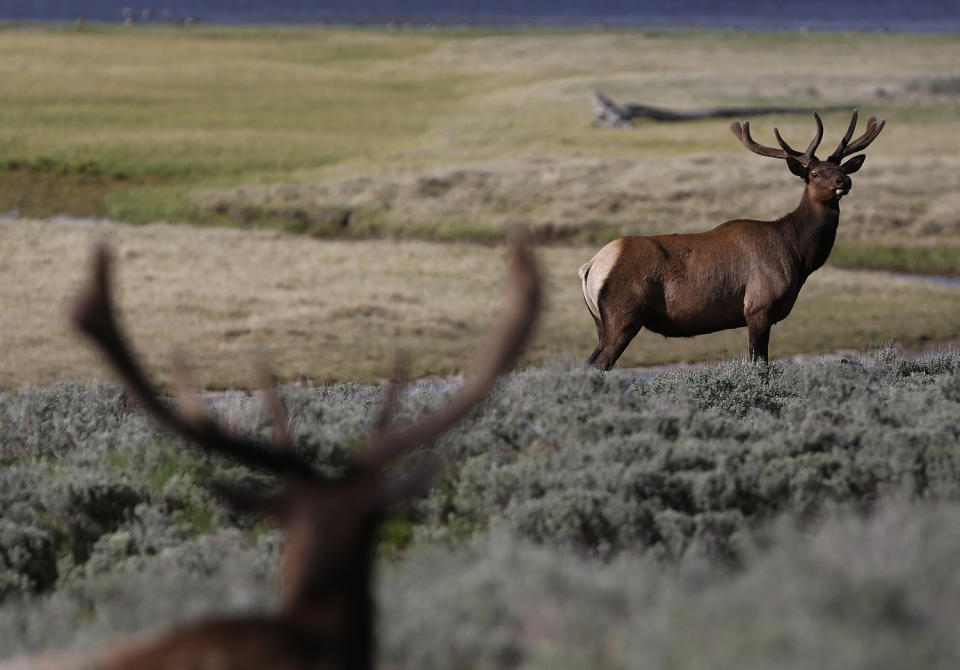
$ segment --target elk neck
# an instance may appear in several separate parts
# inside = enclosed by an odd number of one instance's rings
[[[820,201],[810,197],[809,190],[805,189],[800,203],[796,209],[782,218],[792,240],[796,255],[801,266],[808,275],[823,265],[831,252],[835,240],[839,219],[839,197],[826,201]]]
[[[378,513],[362,521],[360,531],[351,541],[333,540],[302,528],[288,528],[284,558],[284,584],[281,612],[284,617],[296,622],[303,631],[310,631],[319,651],[342,660],[340,667],[356,670],[366,670],[371,667],[375,645],[374,630],[375,607],[372,592],[372,577],[382,515]],[[347,513],[343,518],[348,526],[357,520]],[[347,547],[349,551],[340,553],[330,547],[331,542],[337,547]],[[334,532],[333,537],[342,537]]]

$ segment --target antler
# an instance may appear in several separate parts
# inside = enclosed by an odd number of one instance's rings
[[[540,297],[539,275],[530,250],[520,233],[513,233],[510,239],[510,270],[507,302],[499,322],[492,332],[489,342],[478,354],[474,375],[444,408],[423,418],[414,424],[391,430],[386,427],[386,417],[392,411],[397,389],[392,383],[385,395],[384,409],[378,421],[379,428],[371,434],[367,448],[358,458],[359,464],[370,468],[379,468],[399,456],[433,440],[462,418],[483,399],[499,375],[510,367],[523,348],[531,332],[539,309]]]
[[[879,134],[885,125],[885,119],[877,122],[874,116],[868,117],[865,133],[851,143],[850,140],[856,127],[858,116],[858,110],[854,109],[848,129],[835,150],[826,160],[838,165],[844,157],[866,149]]]
[[[77,296],[71,314],[74,324],[95,342],[136,399],[161,422],[186,439],[197,443],[205,448],[234,458],[248,465],[265,468],[279,474],[311,479],[318,477],[310,466],[287,448],[269,449],[260,443],[229,434],[203,411],[181,381],[178,396],[180,401],[175,409],[159,400],[131,352],[115,318],[110,292],[110,252],[104,245],[96,249],[93,261],[92,276],[87,287]],[[286,437],[282,429],[276,433],[278,445],[283,448]]]
[[[823,134],[823,125],[818,113],[814,112],[814,116],[817,128],[815,136],[804,152],[800,152],[790,147],[780,134],[777,128],[773,128],[776,139],[783,149],[778,149],[759,144],[752,139],[749,129],[749,121],[735,122],[731,125],[731,130],[748,149],[757,154],[782,159],[791,157],[796,159],[805,166],[815,159],[815,152],[821,142]]]
[[[110,253],[102,246],[95,251],[91,281],[77,298],[72,311],[73,323],[96,343],[135,398],[159,420],[181,436],[206,448],[232,457],[248,465],[265,468],[279,474],[315,480],[319,478],[312,468],[289,449],[290,438],[285,428],[286,416],[278,398],[268,391],[266,401],[273,418],[276,448],[270,450],[260,443],[229,434],[206,414],[181,379],[178,407],[172,408],[160,401],[134,357],[116,321],[110,294]],[[537,315],[540,297],[538,272],[527,243],[519,234],[513,234],[510,241],[511,265],[508,298],[504,312],[486,348],[481,351],[475,375],[443,409],[401,429],[391,429],[386,426],[395,408],[398,389],[395,381],[387,388],[382,408],[368,442],[368,449],[357,458],[357,466],[377,469],[403,453],[430,442],[459,420],[481,401],[500,374],[512,365],[528,338]]]

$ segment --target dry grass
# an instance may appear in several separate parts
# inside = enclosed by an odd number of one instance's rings
[[[498,308],[503,271],[502,249],[458,243],[321,241],[272,231],[245,231],[159,224],[144,226],[0,219],[0,273],[11,280],[0,283],[0,300],[6,314],[0,325],[0,387],[50,383],[56,380],[104,378],[104,367],[70,330],[64,318],[65,299],[75,291],[85,270],[90,247],[98,239],[108,239],[118,251],[119,302],[128,328],[152,369],[169,380],[169,352],[178,344],[190,353],[197,384],[207,388],[250,387],[256,357],[265,351],[284,379],[375,381],[388,373],[393,353],[400,348],[410,353],[414,376],[458,371]],[[812,275],[791,317],[773,329],[772,356],[879,346],[892,340],[909,346],[952,339],[960,330],[960,291],[874,273],[827,269]],[[593,251],[584,247],[547,247],[538,252],[547,278],[547,308],[526,362],[584,359],[594,347],[594,329],[580,297],[576,269]],[[667,339],[643,332],[628,350],[622,365],[742,357],[746,344],[743,329],[690,339]]]

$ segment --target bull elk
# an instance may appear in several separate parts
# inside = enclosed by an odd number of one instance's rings
[[[425,490],[436,466],[430,458],[401,472],[387,467],[400,457],[430,443],[460,420],[485,397],[499,375],[513,364],[531,332],[539,301],[539,280],[531,254],[522,240],[511,244],[511,270],[506,307],[486,347],[480,351],[474,374],[444,407],[406,426],[391,425],[398,394],[397,383],[388,385],[365,449],[356,455],[341,477],[322,476],[292,450],[285,409],[273,391],[264,393],[273,419],[273,445],[233,435],[211,419],[182,383],[176,407],[158,399],[118,328],[110,300],[109,257],[104,248],[96,254],[91,284],[77,299],[73,322],[98,345],[130,392],[156,419],[198,447],[276,474],[282,484],[276,493],[217,486],[226,501],[239,509],[265,514],[277,520],[284,531],[283,590],[279,610],[276,614],[208,620],[108,646],[86,657],[38,656],[0,663],[2,670],[82,668],[86,670],[262,670],[339,669],[364,670],[372,667],[374,648],[374,605],[370,589],[379,526],[390,505]]]
[[[785,160],[790,171],[806,183],[798,208],[775,221],[736,219],[701,233],[622,237],[607,244],[579,270],[584,299],[596,325],[599,343],[587,363],[609,371],[642,327],[667,337],[687,337],[747,326],[750,360],[767,362],[770,327],[788,316],[807,277],[825,263],[834,243],[839,219],[839,201],[852,187],[850,176],[862,166],[866,155],[859,155],[841,164],[843,157],[865,150],[885,127],[871,115],[863,135],[851,141],[858,120],[854,109],[848,129],[836,149],[824,162],[814,155],[824,134],[820,116],[814,112],[817,131],[804,153],[791,148],[774,128],[780,148],[761,145],[752,140],[748,121],[731,124],[731,130],[748,150],[761,155]]]

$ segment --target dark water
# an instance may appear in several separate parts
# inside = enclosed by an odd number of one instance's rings
[[[866,3],[849,0],[769,0],[765,2],[742,0],[649,0],[638,2],[619,0],[477,0],[325,0],[154,0],[109,0],[0,0],[0,20],[71,21],[81,16],[93,21],[118,22],[131,15],[137,20],[155,22],[192,17],[206,23],[296,23],[327,22],[349,24],[382,24],[398,22],[451,24],[573,26],[604,23],[612,27],[666,27],[696,25],[711,27],[740,27],[748,29],[790,29],[930,31],[960,31],[960,0],[874,0]]]
[[[960,277],[932,275],[895,273],[892,275],[899,279],[906,279],[926,281],[928,282],[960,288]]]

